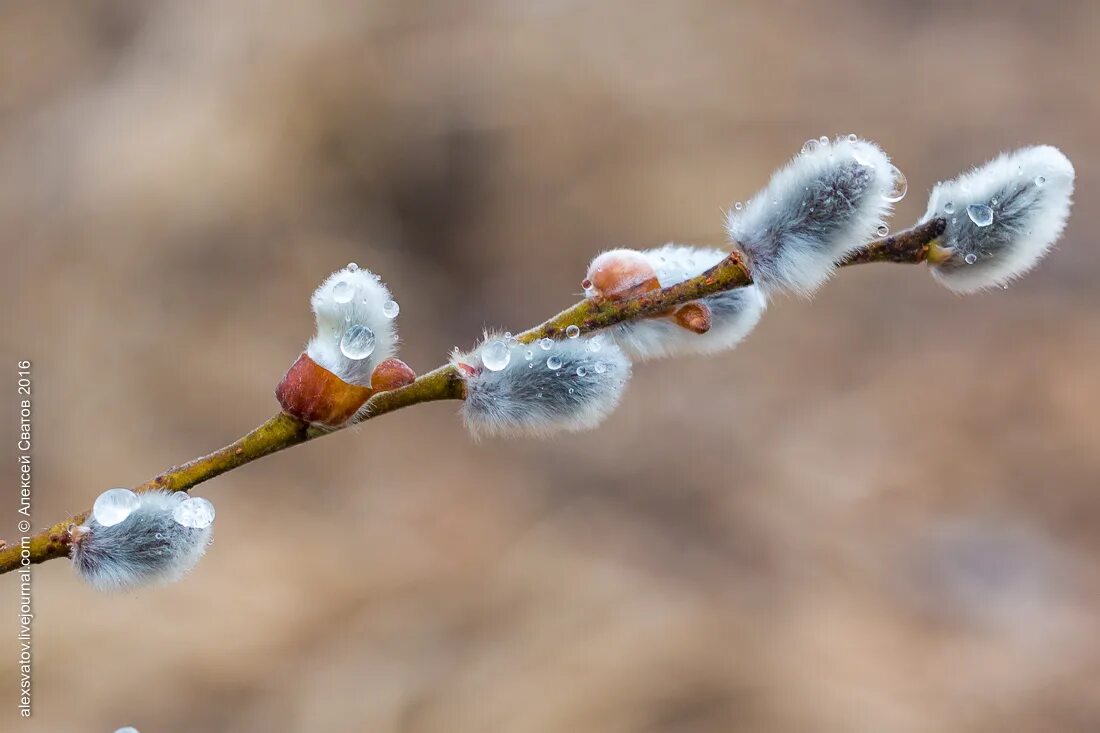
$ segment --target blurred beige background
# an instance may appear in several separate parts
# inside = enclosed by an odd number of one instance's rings
[[[587,260],[602,247],[721,242],[721,210],[750,194],[809,137],[855,132],[881,142],[910,180],[894,224],[912,223],[931,184],[1010,147],[1043,141],[1063,148],[1078,167],[1077,205],[1062,244],[1034,274],[1007,290],[961,299],[938,287],[922,268],[880,265],[843,272],[812,301],[780,300],[736,353],[641,366],[621,409],[597,432],[552,440],[470,442],[447,404],[426,405],[267,459],[200,487],[219,507],[215,545],[191,578],[171,587],[108,598],[79,585],[63,560],[35,570],[35,719],[16,725],[16,578],[0,578],[0,729],[107,732],[128,723],[146,733],[296,731],[875,732],[1100,730],[1100,258],[1091,233],[1097,229],[1100,4],[1092,2],[568,2],[138,2],[9,0],[0,7],[0,291],[5,314],[0,537],[16,534],[14,361],[35,361],[36,526],[85,508],[103,488],[131,484],[234,439],[274,412],[273,386],[312,332],[307,296],[324,275],[352,260],[384,274],[400,302],[405,359],[423,371],[491,325],[519,330],[575,301]]]

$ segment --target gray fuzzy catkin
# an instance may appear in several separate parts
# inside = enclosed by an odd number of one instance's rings
[[[745,253],[755,283],[767,291],[784,289],[808,296],[835,270],[835,263],[846,255],[859,249],[875,236],[892,206],[888,197],[895,183],[896,170],[880,147],[868,141],[839,138],[827,143],[817,144],[794,158],[774,175],[768,185],[739,211],[730,211],[727,220],[727,230],[731,240]]]
[[[631,364],[624,352],[613,343],[598,336],[600,348],[593,352],[588,337],[553,341],[547,351],[537,343],[525,345],[489,333],[476,351],[464,354],[455,353],[451,360],[465,380],[467,393],[461,412],[465,424],[475,437],[487,435],[523,435],[540,436],[562,431],[578,431],[593,428],[616,408],[631,372]],[[494,341],[502,341],[508,345],[510,356],[507,366],[498,371],[491,371],[481,363],[481,350]],[[548,362],[552,359],[560,359],[561,367],[552,370]]]
[[[1033,146],[1003,155],[950,181],[938,183],[933,189],[923,221],[942,216],[947,222],[941,245],[952,253],[948,259],[932,266],[933,275],[945,286],[957,292],[966,293],[1006,284],[1034,267],[1062,233],[1070,210],[1075,174],[1072,164],[1062,152],[1051,146]],[[980,227],[967,212],[970,206],[990,208],[992,222]]]
[[[120,523],[109,526],[100,525],[91,515],[83,527],[85,534],[72,544],[71,553],[72,564],[77,574],[95,588],[104,592],[174,582],[191,570],[203,555],[212,535],[212,525],[204,528],[192,528],[181,525],[173,517],[173,509],[188,496],[182,492],[149,491],[138,494],[139,503],[136,509]]]
[[[759,321],[766,307],[766,298],[757,286],[751,285],[720,292],[700,299],[711,311],[711,328],[704,334],[695,333],[684,328],[668,317],[644,318],[618,324],[604,331],[634,359],[643,360],[692,354],[711,354],[731,349],[744,339]],[[701,274],[727,256],[726,252],[717,249],[669,244],[640,252],[651,264],[661,287],[666,288]]]

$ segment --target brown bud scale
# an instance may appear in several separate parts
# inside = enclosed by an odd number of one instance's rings
[[[313,424],[335,427],[345,424],[369,398],[373,392],[372,388],[349,384],[316,363],[303,352],[296,362],[289,369],[276,389],[275,394],[284,411],[300,419]]]

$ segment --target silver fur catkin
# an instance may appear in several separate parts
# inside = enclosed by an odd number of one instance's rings
[[[774,174],[769,184],[739,211],[730,211],[727,220],[727,231],[732,241],[745,253],[755,282],[766,291],[785,289],[807,296],[828,279],[839,259],[857,250],[874,237],[892,206],[888,196],[894,186],[896,171],[883,151],[872,142],[839,138],[800,154]]]
[[[712,318],[710,331],[700,334],[684,329],[668,317],[640,319],[615,325],[605,331],[630,357],[638,360],[694,354],[710,354],[734,348],[756,326],[766,307],[766,299],[759,287],[754,285],[725,291],[700,299],[710,309]],[[684,246],[670,243],[662,247],[641,252],[653,268],[661,287],[665,288],[699,275],[726,257],[727,253],[717,249]]]
[[[933,275],[948,288],[963,293],[1004,285],[1034,267],[1062,233],[1070,210],[1075,176],[1073,165],[1061,151],[1051,146],[1033,146],[1003,155],[950,181],[939,183],[933,188],[923,222],[939,216],[948,222],[941,243],[952,252],[948,260],[932,266]],[[987,213],[992,215],[991,222],[980,227],[968,211],[976,211],[979,223]]]
[[[314,292],[310,301],[316,317],[317,332],[306,348],[306,352],[311,359],[349,384],[369,386],[372,373],[378,364],[395,354],[397,347],[397,337],[395,321],[384,314],[383,307],[391,298],[390,292],[377,276],[367,270],[350,266],[332,274]],[[374,349],[369,355],[361,359],[351,359],[341,351],[340,344],[346,330],[357,325],[369,328],[374,333]]]
[[[173,510],[188,496],[181,492],[150,491],[138,494],[139,503],[129,516],[118,524],[103,526],[90,516],[84,526],[77,530],[83,534],[71,545],[71,559],[76,573],[97,590],[112,591],[173,582],[183,576],[198,563],[211,539],[212,525],[204,528],[185,527],[174,519]]]
[[[487,334],[479,348],[469,353],[455,353],[451,360],[465,380],[467,393],[461,412],[465,424],[475,437],[487,435],[518,435],[541,436],[561,431],[579,431],[595,427],[617,406],[631,373],[631,363],[622,350],[608,340],[596,336],[598,349],[594,351],[590,339],[582,338],[552,341],[546,350],[537,343],[527,345],[511,342],[498,335]],[[481,351],[494,342],[504,342],[509,350],[508,364],[498,371],[489,370],[481,361]]]

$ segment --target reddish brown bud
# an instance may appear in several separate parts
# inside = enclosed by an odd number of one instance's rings
[[[371,376],[371,387],[376,392],[388,391],[411,384],[416,378],[415,372],[405,363],[399,359],[391,357],[378,364]]]
[[[703,334],[710,330],[712,321],[712,314],[710,308],[704,303],[696,301],[683,305],[673,313],[673,320],[680,326],[697,334]]]
[[[288,371],[276,389],[275,394],[281,406],[287,413],[310,423],[334,427],[341,425],[348,421],[373,393],[371,388],[346,383],[334,374],[319,365],[303,353]]]
[[[622,249],[606,252],[596,257],[589,266],[586,279],[597,295],[617,300],[660,289],[660,285],[655,271],[645,256],[640,252]]]

